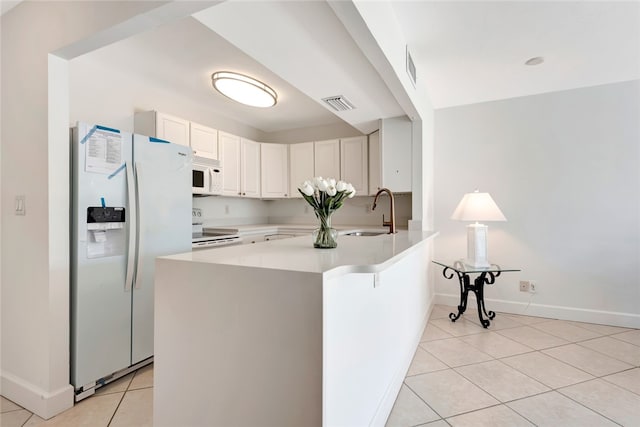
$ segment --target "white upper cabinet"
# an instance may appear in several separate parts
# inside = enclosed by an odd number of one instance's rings
[[[156,137],[174,143],[190,147],[195,155],[202,157],[213,159],[218,159],[218,130],[187,120],[164,113],[155,111],[147,111],[135,113],[134,126],[134,132],[141,134]]]
[[[223,185],[222,195],[231,196],[253,197],[260,198],[260,143],[248,140],[219,130],[218,135],[219,156],[221,164],[223,179]]]
[[[411,192],[412,178],[412,122],[406,117],[395,117],[397,118],[384,119],[380,121],[380,131],[371,135],[369,142],[369,188],[370,194],[374,194],[381,188],[387,188],[394,192]]]
[[[189,147],[190,129],[189,121],[168,114],[155,111],[148,111],[136,113],[134,119],[134,132],[140,134],[154,137],[174,143]]]
[[[218,159],[218,132],[216,129],[210,128],[190,121],[190,144],[194,155],[211,159]]]
[[[324,178],[333,178],[339,181],[340,177],[340,139],[334,139],[332,140],[318,141],[314,142],[314,176],[321,176]]]
[[[287,197],[289,193],[288,174],[288,146],[284,144],[260,143],[261,154],[261,196],[264,198],[280,198]]]
[[[241,189],[240,185],[241,179],[240,169],[241,149],[240,137],[220,131],[218,135],[219,157],[221,163],[223,179],[223,187],[222,194],[229,196],[241,196]]]
[[[261,188],[260,181],[261,177],[260,150],[260,143],[242,138],[241,141],[241,196],[257,198],[261,197]],[[224,173],[225,168],[224,163],[221,165]]]
[[[353,185],[357,194],[368,194],[368,143],[366,135],[357,137],[346,138],[340,140],[341,158],[341,179]]]
[[[162,113],[157,113],[156,119],[157,133],[157,137],[171,142],[189,147],[189,121],[177,117]]]
[[[381,187],[382,189],[382,178],[380,140],[380,132],[379,130],[369,135],[369,149],[368,153],[369,159],[369,194],[374,196]]]
[[[297,188],[303,182],[310,179],[315,176],[314,167],[314,142],[306,142],[304,143],[298,143],[289,145],[289,197],[302,197]]]

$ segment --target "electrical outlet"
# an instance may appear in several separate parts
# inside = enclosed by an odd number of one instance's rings
[[[230,212],[230,210],[229,205],[225,205],[225,214],[229,214]]]
[[[530,282],[528,281],[520,281],[519,283],[519,287],[521,292],[529,292],[530,290]]]
[[[373,206],[370,204],[366,204],[366,213],[368,213],[372,212],[371,207]]]
[[[529,281],[530,286],[529,288],[529,292],[532,293],[536,293],[537,289],[537,283],[533,281]]]

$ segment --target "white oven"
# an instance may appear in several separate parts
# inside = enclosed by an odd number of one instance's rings
[[[194,156],[193,160],[192,179],[192,194],[213,195],[218,195],[222,194],[222,171],[219,160],[210,159],[198,156]]]
[[[226,246],[243,244],[242,239],[238,234],[238,230],[226,228],[220,229],[203,228],[202,210],[198,208],[192,208],[192,250]]]

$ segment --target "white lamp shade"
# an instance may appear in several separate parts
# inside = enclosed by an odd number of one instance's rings
[[[475,192],[465,194],[453,213],[451,219],[463,221],[506,221],[506,218],[501,211],[492,198],[489,193],[482,193],[477,191]]]

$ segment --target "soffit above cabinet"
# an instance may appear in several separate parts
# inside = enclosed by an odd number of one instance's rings
[[[353,40],[327,2],[270,2],[224,2],[194,15],[196,19],[232,43],[248,55],[308,96],[322,108],[330,112],[364,133],[369,133],[377,129],[377,119],[401,116],[405,114],[379,75]],[[335,112],[321,100],[336,95],[344,95],[356,108],[351,110]],[[286,98],[278,101],[285,104]]]

